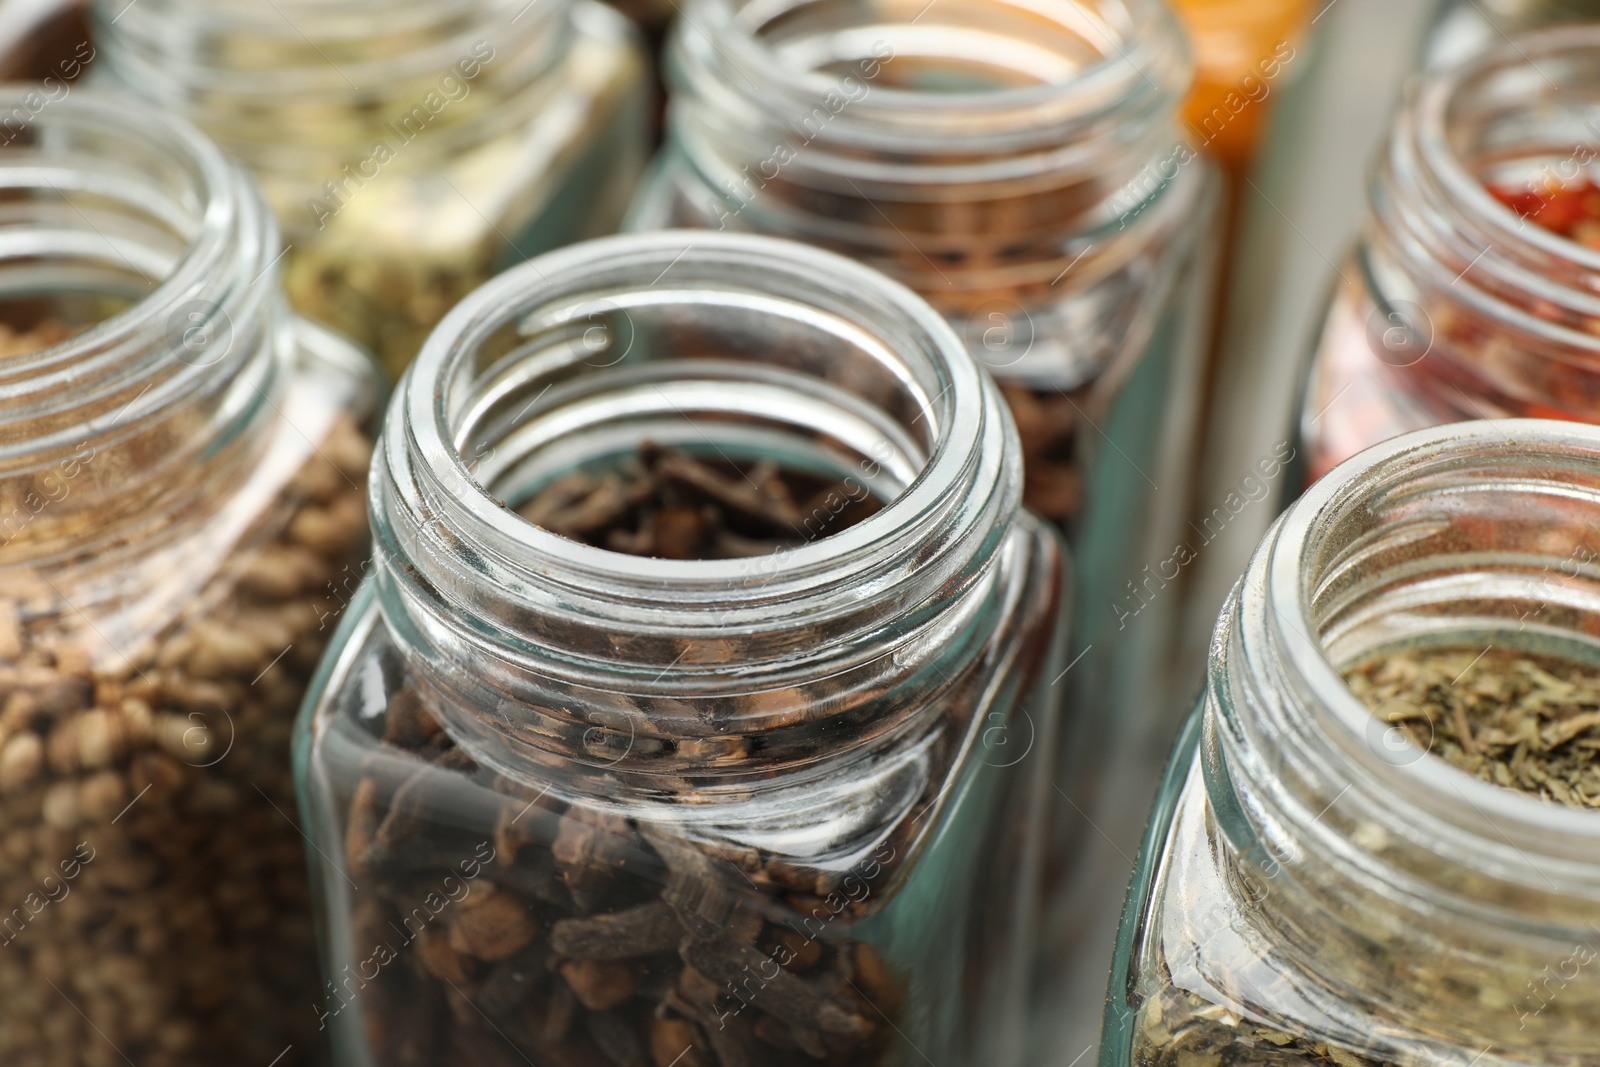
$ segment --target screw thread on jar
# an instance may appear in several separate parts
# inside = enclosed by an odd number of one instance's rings
[[[1224,839],[1229,885],[1212,884],[1202,862],[1179,861],[1171,878],[1196,880],[1237,919],[1172,967],[1218,980],[1225,971],[1245,1001],[1298,1011],[1297,1023],[1365,1047],[1374,1035],[1353,1032],[1351,1020],[1394,1020],[1395,1026],[1464,1047],[1537,1048],[1553,1056],[1592,1054],[1593,990],[1570,989],[1559,1009],[1524,1018],[1510,1010],[1530,974],[1600,934],[1600,819],[1475,779],[1427,751],[1366,706],[1347,686],[1339,671],[1395,647],[1523,647],[1595,659],[1592,567],[1570,574],[1571,551],[1600,520],[1600,442],[1589,428],[1535,420],[1462,422],[1403,436],[1348,460],[1316,483],[1268,533],[1220,618],[1213,644],[1201,757],[1213,818]],[[1437,996],[1443,976],[1481,996]],[[1291,1004],[1283,999],[1284,981],[1298,990]]]
[[[1593,420],[1600,409],[1600,382],[1592,371],[1600,346],[1592,325],[1600,316],[1593,280],[1600,271],[1600,252],[1547,229],[1501,200],[1506,196],[1528,196],[1539,202],[1586,174],[1600,144],[1600,85],[1592,59],[1600,50],[1600,28],[1562,27],[1520,37],[1454,68],[1430,73],[1420,82],[1397,117],[1373,183],[1365,250],[1357,263],[1384,326],[1395,327],[1374,349],[1402,377],[1431,382],[1433,402],[1463,418],[1532,414]]]
[[[42,349],[0,361],[0,415],[9,430],[0,444],[0,478],[18,492],[41,491],[63,464],[99,463],[28,525],[27,536],[11,538],[7,553],[50,556],[59,550],[57,534],[81,542],[86,514],[105,537],[176,511],[175,500],[198,497],[200,485],[231,476],[227,457],[246,457],[275,395],[286,339],[275,326],[277,229],[250,180],[188,124],[145,108],[136,112],[84,89],[38,113],[0,157],[0,188],[23,195],[0,235],[0,291],[25,317],[47,292],[43,315],[65,314],[70,337]]]
[[[893,4],[864,9],[812,1],[777,13],[737,0],[696,0],[669,45],[669,142],[691,176],[699,224],[792,237],[848,254],[908,284],[952,319],[972,320],[968,348],[984,358],[983,334],[995,309],[1032,337],[1029,314],[1102,282],[1121,290],[1121,274],[1153,244],[1165,241],[1202,200],[1196,155],[1177,129],[1177,110],[1192,69],[1181,30],[1165,5],[1144,2],[1068,3],[1048,13],[999,0]],[[1068,389],[1102,371],[1107,354],[1051,343],[1050,367],[1029,369]],[[641,225],[671,224],[645,209],[635,213]],[[1103,316],[1115,294],[1091,297]],[[1006,360],[1030,346],[1007,342]],[[997,371],[1016,378],[1024,368],[995,365]]]
[[[502,707],[499,721],[466,711],[453,728],[491,764],[579,765],[608,767],[613,779],[694,773],[736,784],[762,767],[802,768],[824,751],[897,742],[927,726],[923,710],[961,678],[1007,613],[996,574],[1016,562],[1020,477],[1015,430],[998,395],[939,316],[900,286],[826,252],[765,238],[670,231],[589,242],[513,269],[460,304],[431,337],[391,408],[372,483],[380,605],[390,628],[414,655],[417,673],[445,691],[477,686],[472,698],[442,701],[443,708]],[[646,441],[721,458],[759,456],[857,484],[884,506],[852,527],[768,556],[690,561],[634,557],[578,543],[535,526],[506,507],[572,469],[614,462]]]

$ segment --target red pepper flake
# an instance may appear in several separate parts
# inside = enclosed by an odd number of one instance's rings
[[[1526,187],[1517,189],[1488,186],[1490,193],[1521,217],[1532,221],[1552,232],[1590,248],[1600,250],[1600,186],[1588,180],[1578,184],[1564,185],[1549,183],[1541,190]]]

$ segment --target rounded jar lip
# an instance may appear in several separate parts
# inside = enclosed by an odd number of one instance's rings
[[[166,0],[167,11],[134,16],[190,24],[190,35],[175,40],[186,46],[207,38],[280,39],[292,45],[309,44],[322,55],[313,65],[287,68],[240,69],[226,65],[208,65],[205,51],[146,56],[160,63],[163,74],[186,90],[301,103],[330,96],[362,105],[391,96],[391,84],[413,88],[406,79],[445,74],[459,53],[450,47],[474,34],[432,35],[427,44],[416,49],[369,56],[330,58],[323,49],[362,42],[380,33],[423,30],[448,24],[453,19],[473,20],[487,42],[495,43],[489,28],[512,28],[533,37],[562,22],[574,0],[382,0],[375,6],[372,0],[304,0],[259,6],[247,0],[219,4],[202,0]],[[119,0],[94,0],[97,26],[110,43],[129,36],[125,26],[116,26],[125,10],[134,6]],[[138,90],[148,96],[151,87],[141,85]],[[175,39],[163,32],[163,45]],[[409,90],[402,97],[412,103]]]
[[[126,99],[77,88],[69,98],[50,103],[42,115],[45,124],[81,122],[161,143],[198,175],[196,224],[188,246],[164,279],[128,307],[61,342],[5,361],[0,377],[14,381],[21,379],[34,389],[48,390],[93,371],[110,371],[126,361],[142,336],[165,328],[159,320],[170,313],[183,295],[201,292],[222,273],[222,261],[234,251],[241,207],[241,179],[236,169],[198,129],[182,119],[150,108],[132,108]],[[0,109],[23,107],[22,98],[31,86],[0,86]],[[0,443],[0,453],[34,450],[39,441]],[[194,382],[205,377],[205,366],[195,364],[182,376]],[[106,162],[121,166],[122,160],[107,155]],[[36,414],[52,414],[58,407],[50,407]],[[270,217],[263,224],[274,234]],[[121,418],[133,418],[126,409]]]
[[[420,468],[457,521],[492,538],[507,561],[526,556],[542,571],[558,570],[661,594],[745,588],[751,600],[768,598],[778,588],[832,587],[838,580],[829,567],[896,544],[956,489],[970,465],[967,450],[955,448],[957,428],[972,427],[975,441],[985,413],[981,375],[953,328],[930,306],[905,286],[843,257],[797,242],[755,235],[669,230],[601,238],[552,252],[508,270],[458,303],[428,338],[401,387],[413,445],[424,458]],[[606,291],[601,287],[618,268],[646,269],[655,277],[696,263],[745,264],[757,272],[844,287],[878,301],[921,339],[941,388],[924,409],[939,434],[918,476],[877,512],[849,528],[784,553],[784,565],[760,580],[752,579],[750,558],[723,560],[673,560],[639,557],[591,546],[550,532],[498,505],[472,476],[456,444],[446,397],[434,384],[452,379],[482,340],[510,321],[537,311],[524,300],[548,287],[552,299],[577,300]]]
[[[1371,492],[1363,486],[1378,485],[1383,492],[1393,487],[1405,471],[1432,471],[1449,465],[1466,450],[1477,456],[1486,445],[1506,449],[1547,447],[1592,454],[1600,467],[1600,430],[1577,423],[1535,419],[1496,419],[1452,423],[1403,435],[1372,447],[1343,462],[1311,486],[1285,514],[1277,532],[1269,560],[1269,606],[1276,626],[1286,626],[1298,634],[1312,635],[1319,629],[1309,601],[1310,584],[1304,577],[1315,543],[1314,530],[1334,506],[1345,506]],[[1600,850],[1600,812],[1588,812],[1562,806],[1481,780],[1430,753],[1402,768],[1382,765],[1382,774],[1391,784],[1419,787],[1433,795],[1460,794],[1491,823],[1500,820],[1591,842]],[[1340,673],[1318,646],[1303,640],[1285,640],[1283,653],[1322,701],[1333,722],[1346,733],[1345,741],[1363,745],[1375,713],[1349,689]]]
[[[1174,107],[1188,82],[1189,58],[1187,42],[1166,6],[1147,0],[1114,0],[1125,37],[1107,41],[1110,50],[1065,81],[981,91],[929,92],[883,87],[872,92],[873,104],[855,103],[841,111],[832,125],[861,128],[854,141],[881,148],[885,132],[892,132],[895,148],[956,151],[1001,150],[1059,143],[1061,125],[1109,116],[1130,94],[1139,95],[1141,84]],[[695,0],[678,33],[703,38],[698,42],[732,65],[747,84],[776,97],[811,106],[837,88],[836,81],[813,71],[796,69],[781,62],[729,0]],[[1177,67],[1183,75],[1163,87],[1146,72],[1165,66]],[[928,120],[953,118],[960,122],[960,128],[945,135],[927,126]],[[767,18],[810,1],[794,0],[786,5],[760,5]],[[720,43],[712,44],[696,27],[703,23]],[[1158,27],[1151,37],[1135,32],[1140,25]],[[1049,107],[1050,120],[1041,125],[1036,113]],[[870,121],[854,122],[850,111],[858,110]]]
[[[1554,61],[1569,55],[1600,57],[1600,25],[1559,27],[1521,35],[1460,65],[1427,76],[1419,85],[1414,110],[1416,117],[1416,141],[1421,158],[1451,199],[1468,206],[1472,215],[1490,226],[1507,243],[1524,243],[1553,258],[1567,260],[1600,274],[1600,250],[1591,249],[1523,218],[1491,194],[1483,181],[1471,173],[1451,145],[1448,132],[1455,104],[1462,95],[1498,74],[1520,67],[1538,75],[1540,61]]]

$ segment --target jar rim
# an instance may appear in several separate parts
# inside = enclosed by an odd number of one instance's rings
[[[1600,273],[1600,252],[1536,224],[1527,227],[1515,211],[1492,195],[1482,180],[1474,176],[1451,145],[1448,131],[1453,109],[1461,97],[1494,76],[1522,66],[1549,80],[1538,69],[1539,61],[1557,59],[1569,54],[1600,54],[1600,24],[1555,27],[1522,34],[1459,64],[1427,74],[1418,87],[1416,101],[1418,146],[1431,171],[1449,195],[1505,238],[1525,242],[1553,257],[1570,260]]]
[[[446,397],[435,385],[455,378],[483,339],[512,319],[535,313],[528,300],[546,289],[551,301],[576,299],[604,284],[613,286],[618,270],[666,276],[672,270],[703,264],[742,265],[771,277],[844,286],[894,315],[919,334],[942,391],[923,408],[938,436],[915,480],[877,512],[848,528],[786,552],[782,573],[787,579],[809,576],[812,584],[833,584],[830,565],[879,552],[920,523],[972,474],[968,451],[957,446],[956,427],[972,427],[982,437],[985,391],[979,371],[949,323],[911,290],[884,275],[830,252],[789,240],[746,234],[668,230],[617,235],[558,249],[506,271],[456,304],[425,342],[399,390],[403,399],[392,410],[388,435],[395,440],[403,404],[407,435],[444,500],[460,506],[451,516],[505,546],[516,545],[546,563],[592,579],[690,593],[697,590],[743,588],[754,598],[771,594],[767,583],[750,581],[750,560],[674,560],[634,556],[584,544],[544,529],[498,505],[472,475],[459,448]]]
[[[193,183],[175,194],[169,207],[187,216],[162,218],[186,244],[163,275],[129,304],[61,342],[5,361],[0,377],[23,404],[19,418],[53,417],[84,405],[95,390],[127,389],[143,382],[146,387],[109,420],[91,419],[90,431],[110,435],[216,379],[219,363],[235,364],[250,359],[250,346],[241,344],[236,352],[190,361],[178,356],[174,315],[193,304],[208,324],[219,320],[232,333],[250,331],[274,284],[262,285],[278,261],[263,262],[277,242],[276,224],[246,176],[189,121],[155,109],[133,107],[130,99],[90,89],[72,89],[68,97],[48,101],[37,111],[23,102],[33,86],[0,86],[0,109],[27,110],[41,126],[75,127],[158,146]],[[58,185],[46,168],[27,166],[12,187],[104,193],[109,186],[93,171],[97,163],[123,169],[138,166],[108,145],[100,152],[79,151],[62,159],[54,179],[71,178],[67,188]],[[47,446],[50,438],[25,437],[0,444],[0,457],[21,455]],[[137,272],[139,267],[86,216],[82,218],[108,248]],[[53,435],[82,438],[83,428],[68,428]],[[138,204],[157,218],[159,208]],[[0,156],[0,181],[7,168]]]
[[[1056,147],[1075,138],[1061,131],[1106,122],[1129,113],[1130,101],[1141,116],[1167,115],[1175,106],[1189,80],[1190,62],[1187,41],[1174,15],[1158,0],[1115,0],[1114,7],[1123,14],[1120,42],[1104,27],[1104,42],[1088,41],[1101,55],[1060,81],[963,91],[931,91],[882,87],[841,110],[830,124],[840,142],[867,146],[901,151],[974,153]],[[746,85],[760,96],[743,102],[776,112],[807,108],[838,88],[838,80],[783,62],[736,7],[736,0],[693,0],[675,32],[674,75],[685,77],[685,58],[698,56],[700,64],[727,63],[734,78],[720,74],[689,79],[704,92],[716,86],[743,98]],[[792,0],[782,5],[760,5],[764,15],[787,14],[814,0]],[[954,164],[951,180],[969,180],[985,176],[971,164]],[[1105,130],[1109,140],[1139,140],[1127,131]],[[1091,5],[1085,0],[1072,0],[1068,7],[1077,13]],[[1072,159],[1082,152],[1081,145],[1073,145]]]
[[[1310,638],[1320,628],[1311,601],[1314,585],[1311,556],[1320,545],[1318,531],[1331,513],[1428,473],[1446,471],[1467,461],[1480,462],[1485,455],[1517,450],[1549,450],[1585,456],[1600,471],[1600,430],[1582,423],[1539,419],[1494,419],[1451,423],[1390,438],[1341,463],[1307,489],[1283,516],[1270,548],[1268,606],[1292,671],[1318,694],[1319,710],[1356,745],[1365,745],[1376,714],[1351,690],[1318,641]],[[1586,811],[1550,803],[1525,793],[1481,780],[1443,759],[1424,755],[1401,768],[1379,760],[1390,771],[1390,783],[1442,796],[1454,791],[1468,800],[1491,826],[1518,825],[1600,844],[1600,811]]]

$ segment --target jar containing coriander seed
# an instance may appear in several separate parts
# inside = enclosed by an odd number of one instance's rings
[[[1368,221],[1358,245],[1342,264],[1310,364],[1298,427],[1309,480],[1368,446],[1404,431],[1461,419],[1532,416],[1600,423],[1600,170],[1600,26],[1569,26],[1517,37],[1455,66],[1423,75],[1399,112],[1372,183]]]
[[[1103,1066],[1482,1064],[1486,1067],[1565,1067],[1599,1060],[1600,850],[1600,574],[1592,545],[1600,528],[1600,428],[1547,420],[1479,420],[1404,434],[1345,461],[1311,487],[1269,531],[1217,622],[1205,688],[1158,799],[1126,907],[1109,991],[1101,1057]]]
[[[0,849],[0,1059],[10,1067],[90,1067],[136,1060],[143,1067],[238,1062],[313,1063],[318,1033],[304,998],[317,969],[301,837],[293,820],[289,746],[294,711],[366,559],[364,484],[370,449],[361,427],[375,402],[371,363],[349,343],[288,313],[279,291],[277,228],[253,183],[190,125],[84,88],[32,110],[21,85],[5,91],[0,110],[31,115],[0,150],[0,477]]]
[[[396,378],[452,304],[508,264],[560,245],[616,228],[648,149],[647,58],[627,18],[595,0],[395,0],[358,4],[303,0],[221,5],[200,0],[97,0],[92,9],[105,77],[193,121],[254,172],[279,218],[288,246],[283,276],[291,301],[301,311],[368,345]]]
[[[373,469],[374,574],[342,628],[302,717],[296,746],[303,807],[317,848],[326,985],[318,1009],[343,1065],[704,1064],[1016,1063],[1040,822],[1056,720],[1051,678],[1064,599],[1063,557],[1051,530],[1022,510],[1018,439],[1000,395],[935,311],[891,280],[825,251],[750,235],[667,232],[581,243],[509,271],[458,305],[430,339],[393,401]]]

